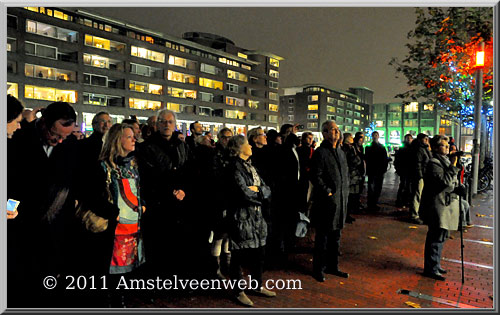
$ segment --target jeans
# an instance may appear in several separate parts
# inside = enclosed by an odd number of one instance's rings
[[[449,234],[448,230],[433,226],[429,226],[427,234],[425,243],[424,258],[424,272],[434,274],[438,273],[441,267],[440,263],[442,251],[445,242]]]
[[[233,250],[231,251],[232,255],[229,270],[230,268],[230,278],[233,280],[239,280],[243,278],[241,267],[245,265],[247,266],[253,279],[257,280],[258,288],[262,287],[262,279],[264,260],[265,250],[263,246],[258,248],[249,248]],[[235,290],[240,290],[236,285]]]

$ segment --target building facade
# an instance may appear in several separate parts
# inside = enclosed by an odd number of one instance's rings
[[[437,109],[435,105],[415,102],[408,103],[388,103],[374,104],[372,107],[372,120],[374,124],[374,130],[378,131],[380,136],[380,142],[387,145],[396,146],[400,146],[406,134],[410,134],[414,137],[420,133],[423,133],[432,136],[437,134],[451,136],[457,139],[461,138],[464,143],[464,147],[468,137],[470,137],[472,129],[464,128],[460,131],[460,126],[458,120],[453,118],[449,113]]]
[[[223,125],[232,128],[235,133],[246,133],[247,129],[257,126],[276,128],[278,124],[279,84],[279,66],[283,58],[267,52],[247,50],[236,46],[231,40],[216,35],[196,32],[185,33],[182,38],[175,37],[127,23],[95,14],[89,11],[75,8],[9,7],[7,11],[7,92],[17,97],[29,108],[45,106],[55,101],[66,101],[74,106],[83,131],[90,133],[92,129],[91,122],[94,115],[101,111],[109,111],[114,123],[134,115],[143,123],[163,107],[178,112],[178,129],[186,133],[190,123],[198,120],[215,135]]]
[[[373,91],[367,88],[351,88],[349,92],[333,89],[321,84],[308,84],[303,86],[284,88],[283,94],[280,98],[280,118],[283,123],[298,124],[303,125],[305,130],[311,131],[319,136],[321,133],[321,125],[327,120],[334,120],[340,128],[342,132],[347,132],[354,133],[358,131],[364,131],[369,124],[370,118],[369,116],[371,103],[373,99]]]

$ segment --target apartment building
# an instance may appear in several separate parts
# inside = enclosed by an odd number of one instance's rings
[[[439,109],[433,104],[413,102],[408,103],[388,103],[374,104],[372,107],[372,119],[375,125],[375,130],[379,132],[380,136],[380,142],[384,144],[389,144],[393,146],[399,146],[402,142],[405,135],[410,134],[414,137],[421,132],[431,136],[438,134],[454,137],[457,140],[460,136],[464,146],[472,145],[472,129],[463,127],[461,131],[459,121],[447,112]]]
[[[304,129],[311,131],[320,138],[321,126],[326,120],[334,120],[340,128],[342,132],[347,132],[354,133],[358,131],[363,131],[368,127],[370,119],[369,115],[371,103],[373,102],[373,91],[365,87],[351,88],[347,91],[343,91],[320,84],[307,84],[302,86],[283,88],[283,95],[280,99],[281,113],[280,118],[283,123],[299,124],[304,126]]]
[[[206,130],[215,134],[223,125],[232,128],[235,133],[245,133],[250,128],[261,125],[265,128],[278,128],[278,107],[279,67],[284,58],[268,52],[249,50],[236,46],[233,41],[213,34],[194,32],[185,33],[182,39],[165,34],[169,30],[152,30],[95,14],[84,8],[8,7],[7,12],[7,92],[17,97],[29,108],[47,105],[55,101],[64,101],[73,105],[83,132],[92,132],[91,120],[98,111],[108,111],[115,123],[135,114],[143,122],[161,108],[167,108],[176,112],[178,117],[178,129],[186,133],[190,123],[197,120],[201,122]]]

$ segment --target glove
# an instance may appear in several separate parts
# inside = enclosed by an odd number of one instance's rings
[[[455,188],[453,192],[458,195],[464,198],[467,196],[467,190],[465,185],[461,184]]]

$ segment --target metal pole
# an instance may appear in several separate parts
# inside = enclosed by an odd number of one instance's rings
[[[476,75],[475,98],[475,102],[474,106],[475,110],[474,115],[474,120],[475,124],[473,146],[473,157],[472,180],[472,192],[473,196],[477,195],[477,188],[479,168],[480,139],[481,135],[481,120],[482,98],[482,84],[483,72],[481,67],[476,70]],[[484,51],[484,41],[480,45],[481,51]]]
[[[464,223],[463,225],[464,217],[464,216],[462,208],[462,197],[463,196],[459,195],[459,208],[460,212],[459,217],[460,222],[459,223],[460,234],[461,242],[461,258],[462,284],[463,284],[465,280],[464,275],[464,250],[463,233]]]

